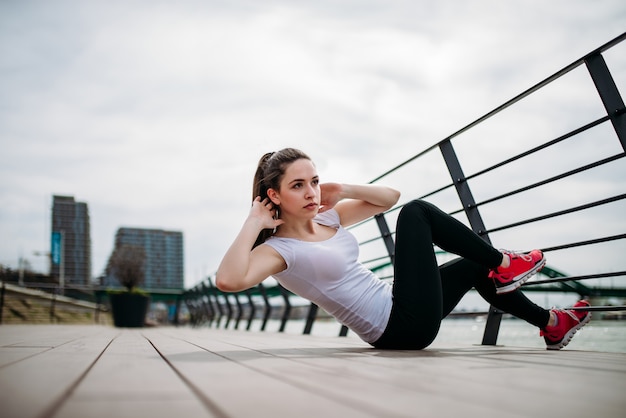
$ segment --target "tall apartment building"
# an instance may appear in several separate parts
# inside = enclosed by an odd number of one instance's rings
[[[131,245],[140,246],[144,249],[146,257],[145,262],[145,282],[139,286],[144,289],[183,289],[184,285],[183,250],[183,233],[178,231],[168,231],[156,229],[126,228],[119,228],[116,234],[115,243],[116,248],[122,245]],[[108,270],[104,285],[119,285],[115,279],[109,275]]]
[[[51,230],[51,256],[50,275],[54,277],[63,277],[65,284],[73,284],[86,285],[90,283],[91,275],[91,253],[90,218],[87,204],[83,202],[76,202],[73,196],[62,196],[54,195],[53,200]]]

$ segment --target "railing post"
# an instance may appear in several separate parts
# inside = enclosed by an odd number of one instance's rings
[[[237,307],[237,316],[235,322],[234,329],[237,330],[239,326],[239,324],[243,316],[243,306],[240,301],[239,299],[239,295],[238,293],[234,293],[233,295],[235,299]]]
[[[216,290],[216,301],[217,299],[219,305],[219,297],[220,295],[223,299],[226,307],[226,316],[227,314],[226,322],[224,326],[225,330],[226,329],[228,328],[233,317],[233,308],[231,304],[227,293],[219,292],[218,294]]]
[[[194,325],[201,324],[205,318],[208,326],[211,327],[214,317],[213,310],[208,294],[209,290],[205,284],[201,282],[201,283],[192,288],[185,300],[185,302],[189,309],[194,312],[193,317]]]
[[[479,212],[455,151],[449,139],[440,143],[439,147],[450,174],[463,207],[472,229],[478,234],[487,242],[492,244],[486,232],[486,228]],[[482,342],[483,345],[496,345],[498,334],[502,316],[502,312],[494,307],[490,307]]]
[[[176,296],[176,297],[173,322],[176,327],[179,325],[179,315],[181,304],[181,299],[183,298],[183,294],[181,293]]]
[[[5,298],[5,283],[6,282],[2,281],[2,285],[0,289],[0,324],[2,324],[4,302]]]
[[[349,329],[348,327],[342,324],[339,335],[341,337],[346,337],[348,333]]]
[[[489,237],[485,232],[486,228],[477,207],[468,183],[467,182],[459,161],[451,143],[450,140],[446,140],[439,145],[440,150],[442,154],[462,205],[471,227],[477,234],[481,235],[486,242],[491,243]]]
[[[256,313],[256,310],[250,289],[246,289],[245,293],[246,293],[248,300],[250,308],[246,330],[250,330],[251,328],[252,323]]]
[[[314,304],[316,303],[311,303],[309,309],[307,316],[307,318],[303,332],[304,335],[309,335],[311,332],[314,321],[315,321],[318,310],[318,305]]]
[[[99,324],[100,307],[101,305],[102,296],[100,292],[96,289],[94,292],[95,296],[95,305],[96,303],[94,315],[94,320],[96,324]]]
[[[392,265],[394,265],[395,261],[395,245],[389,227],[383,213],[375,215],[376,221],[385,245]]]
[[[257,285],[262,296],[264,303],[264,313],[262,323],[260,329],[262,331],[264,331],[271,314],[272,308],[271,303],[270,305],[269,300],[264,286],[261,282]]]
[[[56,295],[59,290],[58,288],[56,291],[51,294],[51,300],[49,314],[51,323],[54,322],[55,316],[55,307]]]
[[[278,286],[281,294],[283,297],[285,303],[283,315],[281,319],[281,323],[279,328],[279,332],[284,332],[288,319],[289,319],[292,307],[289,298],[289,294],[287,290],[283,286],[279,284]]]
[[[626,121],[625,106],[618,89],[602,55],[598,53],[588,57],[584,60],[593,81],[613,126],[625,152],[626,150]]]
[[[383,213],[379,213],[374,217],[382,237],[392,266],[395,265],[395,244],[389,227],[385,217]],[[342,324],[339,335],[341,337],[347,336],[349,330],[348,327]]]
[[[216,317],[216,328],[219,328],[222,319],[224,315],[224,311],[219,299],[216,288],[214,287],[210,278],[207,278],[207,286],[202,282],[202,286],[206,294],[208,303]]]

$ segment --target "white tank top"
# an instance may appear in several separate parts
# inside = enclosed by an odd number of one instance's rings
[[[302,241],[294,238],[271,237],[263,243],[273,248],[281,255],[287,265],[286,269],[273,276],[280,284],[290,291],[313,302],[330,314],[357,334],[360,338],[369,343],[374,342],[382,335],[389,319],[392,305],[391,285],[381,280],[373,273],[358,262],[359,248],[355,237],[341,226],[338,213],[334,209],[317,215],[314,220],[319,224],[336,228],[336,234],[328,240],[317,242]]]

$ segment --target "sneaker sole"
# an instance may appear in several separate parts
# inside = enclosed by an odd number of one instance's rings
[[[505,286],[496,288],[496,294],[502,294],[511,292],[517,289],[531,277],[541,270],[545,266],[546,262],[546,258],[544,257],[530,270],[521,275],[514,278],[511,283]]]
[[[559,350],[567,346],[572,339],[576,332],[584,326],[590,321],[591,317],[591,313],[589,311],[585,318],[578,324],[572,328],[566,333],[561,341],[555,344],[547,344],[546,350]]]

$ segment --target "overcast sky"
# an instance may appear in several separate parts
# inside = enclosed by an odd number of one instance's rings
[[[259,157],[265,152],[293,145],[313,156],[323,180],[364,183],[444,137],[626,30],[626,7],[623,0],[356,1],[297,0],[229,1],[54,1],[0,0],[0,263],[16,268],[21,254],[39,271],[47,271],[46,259],[32,255],[34,251],[49,251],[52,194],[70,195],[90,205],[93,276],[103,273],[118,227],[153,227],[184,232],[186,283],[188,287],[213,272],[249,210],[252,176]]]

